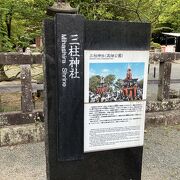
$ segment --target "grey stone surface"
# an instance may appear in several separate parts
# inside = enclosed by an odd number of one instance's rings
[[[12,126],[6,126],[2,128],[0,128],[0,146],[9,146],[18,144],[22,143],[26,143],[37,142],[44,140],[44,123],[31,123],[33,124],[28,124]]]
[[[22,112],[26,113],[27,112],[32,112],[33,110],[34,105],[33,107],[32,91],[31,76],[31,66],[29,65],[21,65],[21,86],[22,84],[21,91],[21,104]]]
[[[170,99],[172,100],[158,101],[147,101],[146,108],[146,112],[154,112],[165,111],[176,110],[180,109],[180,99]]]
[[[150,64],[150,68],[148,76],[148,80],[158,80],[159,78],[159,62],[155,62]],[[153,101],[157,100],[158,84],[148,84],[147,89],[147,99],[150,100],[155,100]],[[179,76],[180,62],[179,60],[177,61],[172,62],[172,68],[171,75],[171,79],[180,79]],[[170,89],[173,90],[174,90],[178,92],[180,91],[180,83],[171,83],[170,85]],[[154,79],[154,66],[156,69],[156,76]]]
[[[44,140],[45,129],[44,128],[44,123],[37,122],[37,123],[26,124],[22,125],[6,126],[1,127],[0,130],[0,146],[9,146],[13,145],[26,143],[39,142]],[[146,127],[148,127],[152,125],[158,125],[162,124],[165,125],[169,125],[180,124],[180,111],[178,110],[166,111],[162,112],[158,112],[158,108],[162,106],[167,108],[169,105],[165,103],[165,105],[158,105],[154,102],[152,106],[155,106],[157,112],[150,112],[146,113]],[[170,106],[175,108],[176,109],[175,107],[179,107],[179,102],[178,100],[178,105],[172,103]]]
[[[2,127],[14,125],[19,125],[33,123],[43,122],[44,118],[44,116],[42,110],[34,110],[33,112],[23,113],[21,111],[7,112],[0,113],[0,128]]]
[[[179,140],[180,134],[180,124],[175,126],[167,126],[149,127],[145,135],[145,143],[144,148],[143,163],[142,180],[176,180],[180,179],[180,144]],[[0,150],[0,179],[3,180],[46,180],[45,154],[44,150],[45,148],[43,142],[39,143],[19,145],[17,146],[1,147]]]
[[[159,124],[169,125],[180,124],[180,111],[178,110],[172,110],[174,111],[170,111],[158,112],[146,113],[146,119],[145,123],[146,127],[150,126],[151,125],[161,125]]]

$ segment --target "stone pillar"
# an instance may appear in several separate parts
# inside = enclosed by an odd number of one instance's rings
[[[170,86],[171,70],[172,63],[170,62],[160,62],[159,69],[159,78],[160,82],[158,86],[158,95],[157,99],[161,101],[167,99],[169,99]]]
[[[33,110],[33,106],[32,93],[31,76],[31,66],[29,65],[21,65],[21,88],[22,92],[21,101],[21,109],[23,113],[30,112],[34,111]]]

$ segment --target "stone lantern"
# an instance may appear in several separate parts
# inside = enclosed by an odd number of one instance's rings
[[[69,2],[66,1],[68,0],[56,0],[58,1],[54,2],[53,6],[49,7],[48,6],[47,13],[48,15],[53,16],[57,13],[63,13],[72,14],[76,14],[78,12],[78,8],[72,8]]]

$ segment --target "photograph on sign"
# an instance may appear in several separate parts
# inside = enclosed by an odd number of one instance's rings
[[[144,128],[146,100],[147,80],[148,59],[149,55],[148,51],[94,51],[85,51],[85,73],[84,90],[85,94],[84,99],[84,152],[90,152],[124,148],[142,146],[144,138]]]
[[[90,75],[89,80],[89,103],[108,102],[118,102],[125,101],[142,100],[143,96],[143,92],[144,70],[144,63],[138,63],[131,62],[127,63],[90,63],[89,66]]]

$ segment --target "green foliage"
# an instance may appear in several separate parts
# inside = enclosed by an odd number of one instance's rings
[[[161,45],[157,43],[151,42],[150,46],[151,46],[152,49],[161,49]]]
[[[153,32],[169,32],[173,31],[177,32],[180,31],[180,0],[115,0],[69,0],[72,6],[79,7],[79,13],[83,15],[90,20],[114,20],[129,21],[148,22],[152,23]],[[18,47],[24,48],[28,46],[33,40],[37,36],[41,35],[42,24],[42,20],[46,17],[46,11],[47,7],[53,4],[54,0],[0,0],[0,51],[11,51]]]
[[[42,22],[43,20],[46,16],[46,8],[53,3],[53,0],[1,0],[0,3],[0,51],[11,51],[16,47],[26,48],[33,40],[35,37],[41,35]]]
[[[158,21],[159,16],[163,10],[167,2],[166,1],[168,0],[115,0],[117,1],[111,0],[70,0],[71,3],[75,6],[79,6],[79,10],[81,14],[85,15],[88,19],[95,20],[102,20],[106,19],[113,20],[137,21],[141,21],[139,22],[145,21],[149,22],[154,23]]]
[[[152,24],[152,28],[153,32],[157,31],[166,32],[170,32],[174,31],[176,32],[180,31],[180,0],[173,1],[171,0],[115,0],[117,1],[111,0],[70,0],[71,4],[74,6],[79,6],[79,13],[84,15],[87,18],[91,20],[112,20],[131,21],[148,22]]]
[[[165,27],[161,26],[163,27],[158,27],[153,30],[153,33],[159,34],[163,32],[172,32],[174,30],[170,27]]]
[[[174,29],[174,31],[178,32],[179,31],[180,33],[180,0],[166,0],[166,4],[164,8],[164,10],[161,14],[159,18],[159,23],[165,23],[170,24],[170,27]]]
[[[96,92],[96,90],[98,86],[100,83],[100,78],[101,80],[100,76],[99,76],[95,75],[97,76],[92,76],[89,81],[89,85],[90,89],[92,92]]]
[[[109,86],[113,84],[115,79],[115,75],[109,74],[111,75],[107,75],[104,79],[105,84],[107,84]]]
[[[96,76],[92,76],[89,81],[89,85],[90,89],[92,92],[96,92],[98,86],[99,87],[100,85],[101,77],[98,75],[94,75]],[[108,86],[109,89],[111,89],[111,85],[113,85],[115,80],[115,75],[110,74],[108,75],[104,78],[104,83],[107,87]]]
[[[2,36],[1,34],[1,36],[0,39],[1,37],[0,44],[0,52],[8,52],[13,51],[13,44],[10,38],[9,39],[7,35]]]

